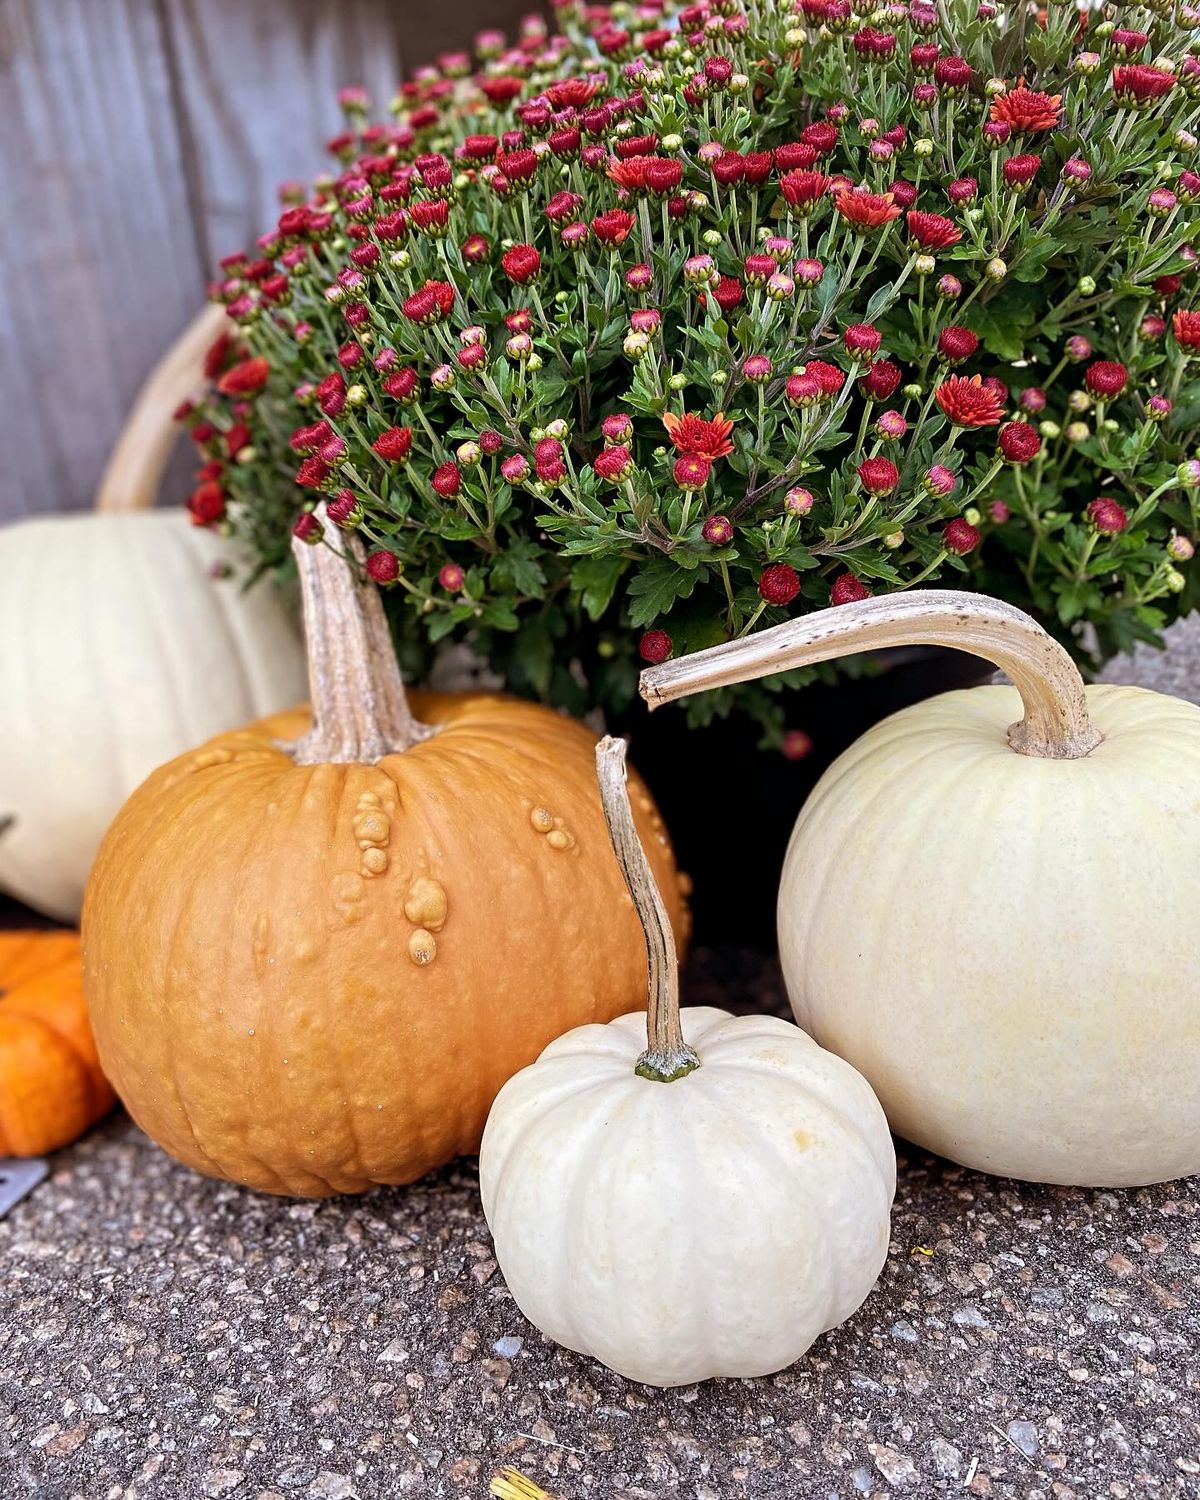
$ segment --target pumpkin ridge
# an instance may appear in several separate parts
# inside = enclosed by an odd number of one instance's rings
[[[797,1158],[786,1156],[776,1140],[766,1132],[757,1131],[754,1141],[756,1155],[767,1153],[784,1183],[804,1200],[811,1229],[810,1238],[820,1248],[821,1304],[825,1311],[822,1320],[828,1317],[835,1304],[834,1250],[828,1231],[823,1205],[814,1199],[812,1190],[802,1173],[796,1170]],[[728,1096],[729,1077],[716,1073],[709,1076],[705,1105],[727,1122],[719,1137],[724,1141],[732,1140],[745,1128],[733,1101]],[[767,1077],[774,1083],[786,1082],[794,1087],[799,1081],[789,1076],[785,1081],[778,1072],[772,1073],[739,1065],[739,1071],[756,1073]],[[877,1172],[878,1163],[862,1142],[863,1150]],[[848,1126],[846,1134],[856,1140],[859,1133]]]

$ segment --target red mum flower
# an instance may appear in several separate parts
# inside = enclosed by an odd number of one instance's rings
[[[907,213],[907,225],[912,240],[924,250],[947,248],[956,244],[962,239],[962,232],[949,218],[935,213],[913,210]]]
[[[934,66],[934,79],[942,89],[952,93],[963,90],[970,84],[972,69],[965,59],[957,56],[950,56],[937,59]]]
[[[766,603],[778,606],[786,606],[800,593],[800,580],[795,568],[781,562],[769,566],[762,571],[759,581],[759,594]]]
[[[592,466],[597,475],[608,482],[621,482],[633,469],[633,460],[630,448],[623,444],[618,444],[605,449],[594,458]]]
[[[865,459],[858,467],[857,472],[860,481],[869,494],[880,497],[891,494],[898,486],[900,476],[898,467],[891,460],[879,457]]]
[[[225,510],[225,496],[220,486],[213,482],[207,482],[199,485],[189,498],[187,505],[193,524],[199,526],[210,525],[223,517]]]
[[[1128,383],[1128,371],[1123,364],[1113,361],[1096,361],[1086,369],[1084,379],[1088,390],[1102,399],[1108,399],[1120,395]]]
[[[639,653],[642,659],[651,664],[661,664],[671,656],[673,649],[672,638],[663,630],[651,630],[644,633],[639,644]]]
[[[540,271],[542,263],[540,254],[535,247],[529,244],[521,243],[513,246],[502,256],[501,263],[503,270],[510,280],[519,285],[527,284],[536,278]]]
[[[817,152],[813,146],[802,142],[789,142],[774,148],[773,155],[776,170],[781,174],[812,167],[817,159]]]
[[[744,295],[743,287],[736,277],[729,276],[720,276],[713,292],[714,298],[723,311],[730,311],[737,307],[743,301]]]
[[[799,170],[787,173],[780,179],[780,189],[789,206],[801,213],[807,212],[827,193],[831,178],[816,171]]]
[[[936,388],[934,395],[938,406],[954,425],[969,428],[996,425],[1001,421],[1003,410],[1003,398],[997,390],[985,384],[979,375],[968,377],[953,375]]]
[[[454,287],[448,283],[430,280],[420,289],[408,297],[402,305],[402,311],[410,321],[425,325],[439,322],[448,317],[453,307],[455,295]]]
[[[1143,64],[1127,64],[1114,67],[1111,77],[1113,90],[1121,104],[1131,107],[1147,105],[1162,97],[1174,87],[1176,81],[1174,75],[1155,67]]]
[[[942,330],[938,340],[938,352],[947,363],[957,364],[973,356],[979,345],[978,335],[964,326],[951,325]]]
[[[900,216],[902,210],[895,204],[891,193],[875,194],[861,188],[850,188],[839,191],[835,196],[835,206],[842,217],[863,231],[880,228]]]
[[[1023,154],[1007,158],[1002,165],[1002,175],[1006,184],[1013,187],[1025,187],[1035,178],[1041,164],[1041,157],[1035,154]]]
[[[734,423],[719,411],[713,419],[705,419],[685,412],[681,416],[668,412],[663,415],[663,423],[676,450],[683,454],[703,457],[712,461],[725,456],[734,451],[730,436]]]
[[[830,589],[830,605],[838,606],[862,601],[872,597],[872,591],[851,573],[847,572],[838,576],[833,582]]]
[[[625,210],[613,208],[592,219],[591,226],[598,239],[604,243],[614,245],[623,244],[633,230],[636,221],[633,215]]]
[[[1123,532],[1128,524],[1128,513],[1115,499],[1105,496],[1100,496],[1089,504],[1086,509],[1087,521],[1102,535],[1112,536]]]
[[[1172,326],[1175,338],[1181,346],[1190,349],[1200,349],[1200,311],[1180,310],[1173,313]]]
[[[1010,463],[1023,464],[1032,461],[1040,451],[1042,445],[1040,436],[1032,425],[1018,421],[1010,421],[1001,427],[998,436],[999,448],[1003,457]]]
[[[388,462],[404,463],[408,458],[411,450],[413,436],[412,429],[407,427],[391,427],[379,435],[372,445],[372,451]]]
[[[804,368],[804,373],[817,381],[823,396],[830,397],[837,395],[844,385],[846,377],[840,367],[824,361],[815,359],[809,361]]]
[[[644,159],[643,175],[646,188],[655,194],[664,195],[672,193],[681,184],[683,173],[682,164],[677,160],[654,156]]]
[[[267,358],[257,356],[239,361],[226,371],[217,381],[217,389],[224,395],[254,395],[265,386],[270,372],[270,366]]]
[[[327,416],[339,416],[344,409],[347,385],[344,377],[340,369],[323,378],[316,387],[317,402],[322,412]]]
[[[580,78],[556,81],[549,85],[545,92],[547,98],[554,109],[581,108],[590,102],[597,92],[597,84],[591,80]]]
[[[1018,132],[1050,131],[1057,127],[1061,112],[1061,96],[1030,90],[1021,81],[1016,88],[993,99],[989,118],[994,122],[1005,122]]]
[[[513,101],[522,93],[524,85],[523,80],[516,76],[507,75],[498,77],[484,78],[480,80],[479,87],[487,99],[493,104],[502,106]]]

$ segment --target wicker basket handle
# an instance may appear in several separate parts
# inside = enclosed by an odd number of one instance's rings
[[[206,352],[228,323],[224,307],[209,303],[177,337],[143,383],[111,453],[95,497],[95,508],[100,511],[130,511],[154,506],[164,470],[180,430],[172,415],[183,400],[200,396],[206,385],[202,366]]]

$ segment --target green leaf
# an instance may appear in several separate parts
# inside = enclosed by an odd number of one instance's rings
[[[676,600],[689,597],[699,581],[707,577],[707,568],[686,571],[679,568],[668,558],[655,559],[646,565],[645,569],[632,580],[627,591],[630,623],[635,627],[647,625],[670,610]]]
[[[539,559],[540,549],[533,540],[519,539],[509,543],[493,565],[493,586],[509,589],[518,594],[539,598],[546,583],[546,576]]]
[[[573,570],[573,587],[577,590],[584,609],[590,619],[597,622],[605,612],[612,599],[617,583],[629,564],[624,556],[588,557]]]

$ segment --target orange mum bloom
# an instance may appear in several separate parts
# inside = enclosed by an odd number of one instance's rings
[[[1173,315],[1172,322],[1175,338],[1180,345],[1189,349],[1200,349],[1200,312],[1188,310],[1178,310]]]
[[[893,194],[889,192],[878,194],[872,193],[861,188],[850,188],[836,192],[835,205],[839,213],[847,220],[863,230],[879,228],[900,216],[902,209],[893,202]]]
[[[1048,131],[1057,128],[1061,112],[1061,95],[1054,96],[1028,89],[1022,81],[1012,91],[999,95],[993,99],[990,112],[990,121],[1007,123],[1016,132]]]
[[[726,456],[733,451],[733,444],[729,439],[734,423],[720,412],[711,420],[687,413],[678,415],[668,412],[663,414],[663,423],[674,446],[682,454],[705,458],[710,461]]]
[[[935,389],[934,396],[939,407],[954,425],[968,428],[998,425],[1002,418],[1004,403],[999,391],[993,385],[985,385],[979,374],[969,377],[951,376]]]

